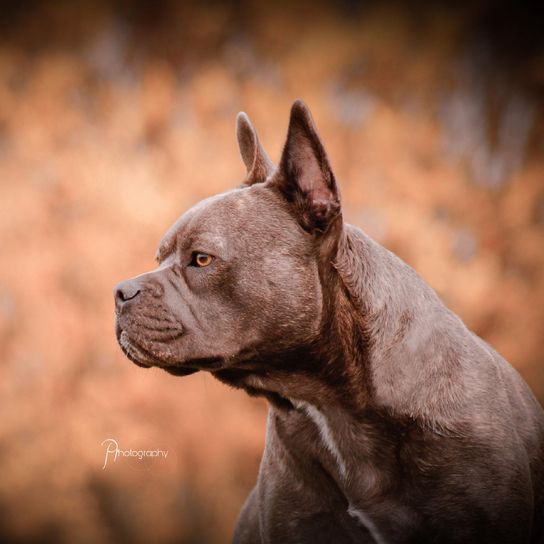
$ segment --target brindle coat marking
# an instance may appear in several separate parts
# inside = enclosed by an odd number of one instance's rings
[[[166,234],[158,251],[159,268],[118,285],[116,290],[117,336],[126,355],[140,366],[159,366],[178,376],[206,369],[224,382],[270,400],[266,445],[256,486],[242,510],[233,541],[240,543],[324,543],[363,542],[386,543],[544,543],[544,413],[517,372],[485,342],[469,331],[412,269],[359,230],[343,222],[337,185],[324,149],[307,108],[298,100],[292,108],[286,144],[277,170],[266,155],[247,116],[239,114],[237,130],[241,153],[248,171],[243,187],[205,200],[184,214]],[[204,269],[195,265],[195,251],[215,257]]]

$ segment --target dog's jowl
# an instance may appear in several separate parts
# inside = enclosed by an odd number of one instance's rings
[[[159,243],[157,269],[120,283],[115,290],[118,341],[126,355],[139,366],[158,366],[177,376],[206,370],[223,382],[267,398],[270,405],[265,449],[256,485],[242,509],[233,540],[240,543],[544,543],[544,412],[524,382],[509,364],[443,305],[435,293],[409,266],[354,227],[343,222],[337,182],[307,107],[298,100],[292,108],[285,145],[277,167],[267,157],[246,114],[238,115],[237,135],[248,176],[238,188],[202,201],[180,217]]]

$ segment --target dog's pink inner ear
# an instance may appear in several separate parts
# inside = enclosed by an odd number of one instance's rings
[[[283,152],[277,177],[277,183],[289,200],[293,201],[297,207],[301,224],[305,229],[323,231],[327,229],[329,223],[339,214],[340,206],[338,190],[325,150],[316,130],[310,113],[306,106],[300,101],[296,101],[292,107],[287,139]]]

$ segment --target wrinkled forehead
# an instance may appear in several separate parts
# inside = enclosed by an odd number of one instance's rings
[[[159,246],[157,257],[160,261],[180,247],[187,247],[197,244],[223,249],[226,244],[235,245],[243,240],[247,242],[253,240],[257,243],[269,242],[273,239],[281,241],[281,233],[292,229],[282,229],[281,225],[287,225],[293,221],[281,199],[270,190],[264,187],[253,186],[245,188],[239,188],[202,200],[188,210],[168,229]],[[287,238],[293,237],[288,234]]]

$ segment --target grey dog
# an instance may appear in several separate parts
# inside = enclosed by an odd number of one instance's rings
[[[238,116],[237,136],[248,175],[240,187],[204,200],[182,215],[164,236],[157,253],[158,268],[118,284],[115,290],[118,341],[128,358],[143,367],[158,366],[177,376],[204,370],[228,384],[269,399],[266,445],[256,485],[243,506],[234,536],[236,543],[544,543],[544,412],[518,373],[492,348],[472,332],[442,302],[414,270],[356,228],[343,222],[337,182],[307,106],[297,100],[292,107],[286,141],[278,167],[274,166],[260,144],[256,132],[245,113]]]

